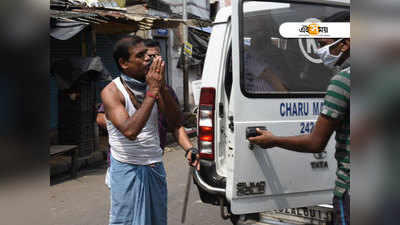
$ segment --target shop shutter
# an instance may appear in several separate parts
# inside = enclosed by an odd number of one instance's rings
[[[81,38],[80,34],[79,34],[68,40],[58,40],[50,37],[50,64],[56,60],[73,56],[81,56]],[[50,88],[50,128],[58,128],[58,90],[56,81],[54,76],[50,76],[49,82]]]
[[[109,72],[112,74],[113,78],[117,77],[120,73],[117,67],[113,58],[113,48],[119,37],[118,35],[109,35],[97,34],[96,37],[96,54],[101,57],[102,61]]]

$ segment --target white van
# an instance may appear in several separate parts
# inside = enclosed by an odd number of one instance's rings
[[[332,201],[336,167],[334,140],[330,140],[324,153],[318,154],[309,154],[293,152],[276,148],[265,150],[250,144],[246,137],[256,127],[264,127],[276,135],[287,136],[310,133],[321,110],[326,89],[333,72],[327,69],[314,53],[317,48],[314,39],[284,39],[279,32],[279,26],[285,22],[299,22],[318,21],[340,11],[350,11],[350,1],[310,0],[245,1],[239,0],[232,0],[232,6],[220,10],[213,25],[203,72],[198,115],[198,143],[201,161],[201,170],[193,174],[203,202],[221,206],[221,213],[224,219],[230,218],[234,224],[251,224],[256,221],[268,224],[329,224],[332,218],[330,205]]]

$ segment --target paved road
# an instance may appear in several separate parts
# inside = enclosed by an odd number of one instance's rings
[[[81,171],[76,179],[61,181],[50,187],[50,204],[52,215],[52,225],[104,225],[108,224],[109,197],[109,192],[104,183],[105,166],[100,166],[90,170]],[[167,173],[168,187],[168,225],[180,225],[184,194],[184,190],[186,183],[188,168],[185,163],[183,151],[176,147],[171,147],[164,157],[164,161]],[[189,199],[187,215],[185,225],[231,225],[231,223],[222,219],[219,214],[219,207],[208,205],[201,203],[197,189],[192,183],[192,188]]]

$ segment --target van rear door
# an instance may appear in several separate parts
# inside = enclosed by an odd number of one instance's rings
[[[262,2],[258,1],[244,2],[239,0],[232,2],[232,42],[233,82],[230,109],[233,113],[233,133],[234,153],[232,157],[233,167],[228,174],[226,192],[227,197],[231,204],[231,209],[234,214],[241,214],[266,211],[276,209],[309,206],[332,202],[336,165],[334,143],[333,137],[323,153],[319,154],[298,153],[278,148],[264,150],[256,146],[251,146],[246,137],[246,130],[250,127],[265,127],[275,135],[288,136],[306,134],[310,133],[321,110],[326,89],[333,72],[324,67],[321,61],[314,53],[316,46],[314,39],[284,39],[279,33],[279,26],[285,22],[318,21],[337,12],[350,9],[348,4],[324,2],[324,4],[297,1],[273,2]]]

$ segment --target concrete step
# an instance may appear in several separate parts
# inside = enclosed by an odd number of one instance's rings
[[[49,162],[50,176],[54,176],[62,174],[69,172],[71,161],[71,157],[67,155],[60,155],[49,160]],[[91,154],[91,156],[86,159],[78,159],[77,165],[78,171],[78,175],[80,169],[85,166],[89,166],[98,164],[103,163],[105,163],[106,157],[106,153],[102,151],[96,151]]]

